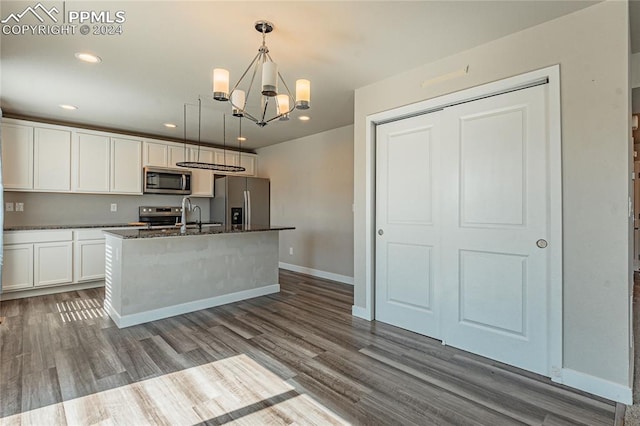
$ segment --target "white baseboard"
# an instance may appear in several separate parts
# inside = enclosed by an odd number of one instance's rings
[[[324,271],[281,262],[279,262],[279,267],[287,270],[304,274],[309,275],[316,277],[330,280],[339,282],[350,285],[354,285],[354,278],[352,277],[342,275]]]
[[[233,293],[180,304],[164,308],[161,308],[134,314],[122,315],[115,311],[112,306],[104,305],[109,315],[119,328],[123,328],[187,313],[235,302],[279,292],[280,288],[280,284],[274,284],[254,289],[241,291]]]
[[[571,387],[611,400],[629,405],[631,405],[633,400],[632,395],[632,388],[603,379],[570,369],[562,368],[561,377],[558,382]]]
[[[101,287],[104,287],[105,283],[103,279],[98,281],[82,282],[84,283],[66,284],[58,285],[47,287],[39,287],[14,291],[5,291],[0,294],[0,301],[4,301],[32,297],[54,294],[66,292],[82,290]]]
[[[368,309],[354,305],[352,305],[352,315],[356,317],[364,319],[368,321],[372,321],[373,318]]]

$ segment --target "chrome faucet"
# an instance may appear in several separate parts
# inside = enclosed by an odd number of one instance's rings
[[[181,227],[180,229],[181,233],[186,233],[187,227],[187,222],[188,212],[192,210],[192,205],[191,201],[189,197],[185,196],[182,200],[181,223]]]
[[[202,231],[202,225],[201,214],[201,210],[200,206],[196,205],[194,207],[193,205],[192,211],[195,211],[197,208],[198,214],[198,221],[197,223],[199,231]]]

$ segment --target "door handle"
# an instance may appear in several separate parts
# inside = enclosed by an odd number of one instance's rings
[[[378,231],[378,235],[382,236],[384,233],[383,229],[379,229]]]
[[[545,248],[548,246],[548,242],[544,239],[538,239],[536,243],[537,247],[544,249]]]

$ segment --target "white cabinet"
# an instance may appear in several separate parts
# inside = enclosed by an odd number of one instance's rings
[[[159,141],[145,141],[143,151],[144,152],[143,161],[144,166],[150,166],[174,168],[178,167],[175,163],[185,161],[185,152],[189,152],[189,146],[187,146],[186,151],[184,145],[175,143]]]
[[[202,169],[191,169],[192,173],[191,187],[192,191],[191,196],[196,197],[213,197],[213,184],[214,174],[212,170]],[[198,151],[198,147],[190,147],[190,161],[209,163],[213,163],[214,159],[214,153],[213,149],[201,147]]]
[[[4,245],[2,281],[2,291],[18,290],[33,287],[33,244],[14,244],[14,245]]]
[[[186,152],[188,156],[189,147],[185,148],[185,145],[168,145],[168,158],[167,167],[172,168],[177,168],[176,163],[186,161],[185,156]]]
[[[72,241],[64,241],[60,242],[38,243],[33,245],[34,265],[34,286],[42,286],[69,283],[73,282],[72,267]]]
[[[105,279],[105,240],[101,240],[79,241],[75,242],[74,253],[74,266],[75,264],[74,275],[75,281],[88,281]]]
[[[80,229],[74,231],[74,282],[80,282],[85,281],[100,280],[105,278],[105,239],[102,229]]]
[[[168,148],[166,143],[159,142],[145,141],[143,149],[143,166],[151,166],[166,167],[168,163]]]
[[[18,190],[25,189],[29,190],[33,188],[33,127],[20,125],[6,124],[2,124],[2,135],[3,183],[5,189],[13,189]]]
[[[72,235],[71,230],[56,230],[54,231],[29,231],[9,232],[5,234],[3,250],[4,249],[2,291],[24,290],[37,286],[45,286],[67,284],[73,282]]]
[[[5,123],[2,127],[2,140],[3,176],[5,190],[55,192],[69,192],[71,188],[71,139],[72,132],[69,128],[43,125],[39,126]]]
[[[142,141],[138,140],[118,138],[111,138],[111,149],[110,192],[140,194],[142,187]]]
[[[257,157],[255,154],[245,153],[241,153],[232,151],[216,150],[215,154],[216,158],[216,163],[244,167],[246,171],[227,173],[230,174],[236,175],[255,176],[256,174],[256,161]],[[226,174],[225,172],[220,174]]]
[[[78,133],[74,141],[73,147],[74,155],[74,183],[73,187],[75,191],[80,192],[105,193],[109,192],[110,182],[110,138],[107,136],[83,133]]]
[[[73,143],[73,188],[75,192],[104,193],[142,194],[142,140],[120,138],[98,133],[86,133],[78,132]]]
[[[71,148],[72,132],[68,130],[48,128],[41,128],[35,127],[34,132],[33,173],[34,173],[33,186],[33,190],[64,192],[70,191],[71,187]]]

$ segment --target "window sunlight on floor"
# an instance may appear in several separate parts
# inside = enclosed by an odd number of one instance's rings
[[[106,316],[106,314],[100,303],[95,299],[73,299],[75,300],[60,302],[56,303],[56,307],[62,321],[64,323],[87,320],[91,319],[102,318]]]
[[[246,355],[242,354],[214,362],[138,382],[7,417],[0,420],[3,425],[48,424],[133,424],[137,425],[154,424],[189,425],[209,420],[215,423],[227,423],[237,421],[247,424],[347,424],[346,421],[307,395],[298,393],[293,387]]]

